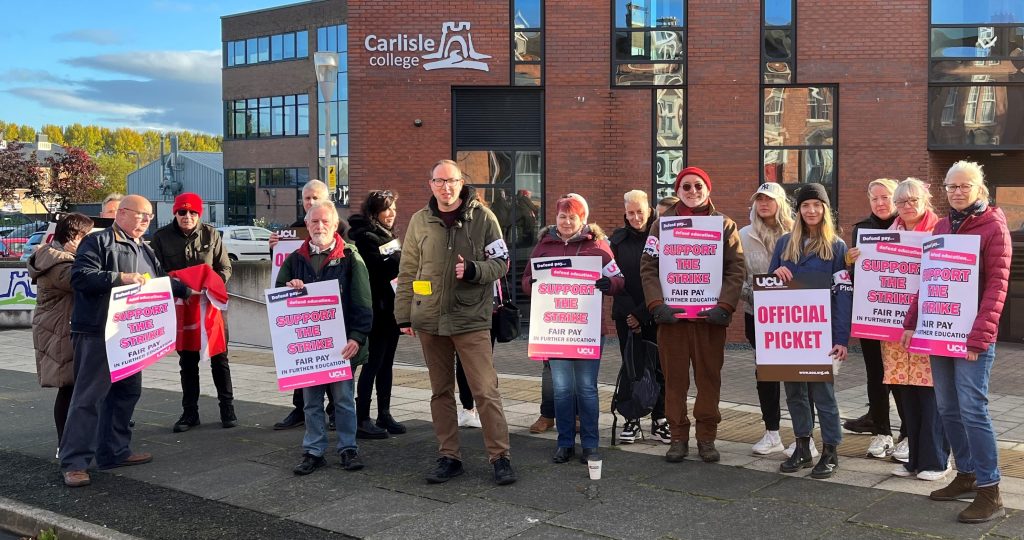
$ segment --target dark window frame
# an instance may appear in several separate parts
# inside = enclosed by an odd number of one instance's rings
[[[257,181],[257,169],[253,168],[224,169],[225,193],[225,225],[249,225],[255,216],[255,192]],[[245,201],[235,201],[232,190],[240,187],[245,189]],[[244,216],[232,211],[238,207],[246,207],[246,212]],[[242,174],[244,180],[240,186],[236,182],[238,174]],[[252,174],[252,183],[247,177]]]
[[[516,6],[516,0],[511,0],[509,4],[510,22],[510,86],[535,87],[545,87],[546,34],[544,30],[546,14],[546,0],[538,0],[540,4],[540,26],[536,27],[517,28],[515,24]],[[529,33],[534,32],[540,33],[540,61],[517,61],[515,57],[516,45],[515,37],[517,33]],[[517,66],[540,66],[540,71],[538,85],[517,85],[516,70]]]
[[[760,36],[761,62],[759,66],[761,84],[798,84],[798,40],[797,32],[798,12],[798,8],[796,0],[790,0],[791,6],[791,19],[789,25],[768,25],[766,18],[766,0],[760,2],[761,15]],[[765,82],[768,59],[765,46],[766,29],[778,29],[789,30],[792,43],[792,52],[789,60],[791,73],[789,83],[771,83]]]
[[[302,28],[296,30],[271,34],[255,36],[234,40],[227,40],[222,42],[225,53],[222,62],[222,69],[232,69],[255,65],[270,64],[300,60],[308,60],[309,56],[308,45],[308,28]],[[293,48],[293,57],[283,56],[286,49],[282,44],[280,53],[283,58],[273,59],[275,50],[273,46],[274,37],[279,37],[283,43],[290,34],[292,38]],[[248,53],[246,44],[248,40],[256,40],[257,62],[248,62]],[[237,52],[238,43],[242,43],[244,62],[238,63],[229,58],[227,51],[235,49],[231,52]],[[259,60],[259,43],[263,38],[268,40],[267,60]],[[306,55],[299,56],[299,33],[306,33]],[[233,47],[228,46],[233,43]]]
[[[308,119],[306,133],[300,133],[299,128],[300,109],[305,106],[307,120],[309,107],[307,94],[292,94],[281,96],[263,96],[255,98],[244,98],[224,100],[224,108],[223,131],[225,140],[261,140],[281,138],[308,137]],[[281,105],[283,115],[282,122],[289,117],[286,111],[290,108],[294,118],[293,133],[289,135],[287,123],[283,124],[284,128],[281,135],[273,135],[274,117],[274,99],[280,98],[283,104],[288,97],[293,97],[293,105]],[[251,132],[249,122],[244,124],[245,133],[237,136],[238,124],[234,120],[234,114],[242,113],[244,119],[249,119],[251,113],[255,119]],[[267,130],[268,135],[262,136],[260,117],[262,108],[267,110],[270,126]],[[267,100],[269,104],[265,107],[259,107],[260,100]],[[249,101],[256,101],[256,107],[249,107]],[[302,95],[307,98],[307,103],[300,103]],[[237,107],[237,102],[242,102],[242,108]]]
[[[690,0],[683,0],[683,25],[679,26],[621,28],[616,26],[616,2],[610,2],[610,61],[609,84],[611,89],[631,89],[642,90],[660,88],[686,88],[688,81],[688,59],[689,47],[688,42],[690,35],[688,27],[690,19]],[[616,59],[616,36],[618,31],[641,32],[650,32],[661,31],[682,32],[685,39],[683,45],[683,60],[639,61],[620,61]],[[682,66],[681,84],[650,84],[622,85],[616,84],[616,73],[618,65],[659,65],[662,64],[673,64]]]

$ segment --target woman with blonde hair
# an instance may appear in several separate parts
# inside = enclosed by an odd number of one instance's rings
[[[831,277],[832,287],[831,316],[833,346],[829,354],[838,362],[846,360],[852,309],[852,286],[845,266],[846,244],[836,233],[827,192],[822,184],[810,183],[800,189],[797,196],[798,220],[791,233],[785,235],[776,243],[769,270],[784,282],[789,282],[796,276],[803,274],[823,274]],[[794,453],[780,467],[781,472],[792,473],[811,466],[810,438],[813,431],[812,399],[820,421],[823,446],[820,459],[811,472],[811,478],[823,479],[832,477],[838,467],[837,448],[842,439],[839,413],[832,382],[787,382],[785,384],[788,409],[790,413],[797,444]]]

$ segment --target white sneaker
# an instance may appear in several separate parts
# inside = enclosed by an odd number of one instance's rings
[[[635,420],[626,420],[619,435],[619,442],[623,444],[630,444],[636,441],[636,439],[642,437],[641,425],[639,419]]]
[[[895,447],[892,453],[892,458],[898,461],[905,463],[909,461],[909,447],[908,440],[909,439],[905,438],[898,442]]]
[[[892,475],[900,477],[909,477],[914,476],[914,473],[906,469],[904,465],[900,464],[895,467],[891,472]]]
[[[478,413],[475,409],[463,409],[460,413],[459,422],[459,426],[462,427],[481,428],[481,424]]]
[[[928,481],[938,481],[944,479],[947,475],[951,468],[946,469],[941,471],[932,471],[928,470],[922,471],[917,474],[917,478],[921,480]]]
[[[819,452],[816,447],[815,443],[812,438],[809,445],[810,449],[812,458],[815,458],[819,456]],[[795,451],[795,447],[796,443],[793,442],[783,451],[786,457],[791,457]]]
[[[875,435],[872,438],[866,453],[873,458],[885,458],[892,454],[894,450],[893,440],[892,436],[884,435]]]
[[[768,455],[775,452],[781,452],[785,450],[785,448],[782,443],[780,435],[778,431],[766,431],[760,440],[752,446],[752,453],[759,455]]]
[[[664,444],[669,444],[672,442],[671,437],[671,431],[666,418],[662,418],[660,419],[652,420],[651,434],[654,439],[659,440]]]

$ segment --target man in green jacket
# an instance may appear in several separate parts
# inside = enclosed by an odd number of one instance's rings
[[[395,313],[397,323],[403,334],[419,336],[431,383],[431,414],[440,454],[436,469],[425,478],[430,483],[443,483],[463,473],[454,390],[455,378],[455,352],[459,354],[481,418],[485,444],[498,486],[517,481],[509,457],[509,435],[493,364],[490,337],[493,283],[507,273],[509,254],[496,216],[478,200],[474,188],[465,185],[460,169],[453,160],[441,160],[432,167],[429,184],[433,195],[426,206],[413,215],[407,230],[397,283]]]
[[[312,203],[305,217],[309,238],[303,245],[285,259],[276,280],[276,286],[301,289],[308,283],[338,280],[347,340],[341,351],[342,357],[349,360],[353,373],[356,367],[366,362],[368,356],[367,337],[372,327],[372,305],[368,271],[354,245],[346,244],[337,232],[339,217],[332,201]],[[325,390],[334,396],[336,428],[338,433],[338,450],[341,468],[350,471],[362,469],[364,465],[359,455],[356,440],[357,419],[354,396],[354,380],[348,380],[302,388],[305,419],[304,452],[303,459],[292,471],[298,475],[306,475],[327,464],[324,458],[328,441],[323,403]]]

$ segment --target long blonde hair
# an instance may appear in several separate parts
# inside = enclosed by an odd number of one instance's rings
[[[798,222],[799,226],[794,226],[789,243],[783,253],[783,260],[799,263],[800,257],[805,253],[813,253],[823,260],[832,260],[834,256],[833,245],[837,237],[836,231],[831,209],[825,202],[819,200],[823,206],[823,216],[817,235],[811,235],[810,231],[804,221],[802,215],[797,208]],[[806,248],[803,247],[806,238]]]
[[[750,219],[754,237],[760,240],[769,253],[773,252],[777,241],[785,234],[789,232],[793,229],[794,221],[792,208],[789,203],[788,197],[782,197],[781,200],[775,199],[777,205],[777,209],[775,217],[775,226],[771,227],[764,222],[757,213],[756,206],[752,206],[750,214]]]

